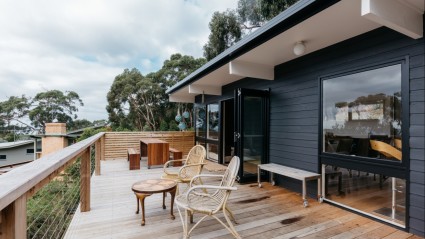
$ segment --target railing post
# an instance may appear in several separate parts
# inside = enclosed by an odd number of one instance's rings
[[[95,146],[95,174],[96,176],[100,175],[101,167],[101,161],[100,163],[101,155],[101,139],[100,139],[96,141]]]
[[[0,212],[1,219],[0,238],[3,239],[26,239],[27,235],[27,223],[26,204],[27,206],[26,194],[24,194],[8,206],[1,211]]]
[[[100,153],[101,157],[100,159],[101,161],[105,160],[105,143],[106,133],[101,137],[100,141],[101,139],[100,143],[101,141],[101,155]]]
[[[88,147],[85,152],[81,155],[80,180],[81,180],[80,187],[80,210],[81,212],[85,212],[90,211],[90,175],[90,166],[91,162],[90,157],[90,148],[92,147]]]

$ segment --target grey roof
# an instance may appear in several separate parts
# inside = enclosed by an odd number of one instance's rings
[[[34,144],[34,140],[22,140],[24,141],[8,142],[4,143],[0,143],[0,149],[12,148],[24,145],[30,144]]]

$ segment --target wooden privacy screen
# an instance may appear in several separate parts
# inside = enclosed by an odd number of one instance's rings
[[[175,148],[182,151],[185,156],[189,151],[195,144],[195,132],[191,131],[190,132],[168,131],[161,131],[157,132],[107,132],[105,136],[105,160],[127,158],[127,148],[135,148],[139,150],[140,144],[140,139],[145,138],[151,138],[160,139],[168,142],[170,147],[171,148]]]

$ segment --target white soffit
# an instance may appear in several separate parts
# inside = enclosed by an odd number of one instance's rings
[[[339,2],[273,38],[238,58],[238,60],[252,62],[261,62],[262,64],[275,66],[299,57],[294,55],[293,48],[296,42],[303,41],[306,47],[306,51],[304,55],[348,39],[375,29],[382,26],[361,17],[361,0],[343,0]]]
[[[425,1],[423,0],[399,0],[399,1],[408,5],[414,9],[416,9],[419,13],[424,14],[425,8]]]
[[[239,61],[235,60],[237,61],[231,61],[229,64],[229,74],[238,76],[255,78],[269,80],[274,80],[274,66],[270,66],[262,64],[255,63],[249,62]]]
[[[189,85],[189,93],[192,94],[200,94],[217,95],[221,95],[221,86],[213,85],[209,85],[191,84],[193,85]]]
[[[415,1],[411,1],[403,0],[405,1],[393,0],[362,0],[362,16],[370,20],[392,29],[401,33],[414,39],[418,39],[423,37],[423,6],[420,6],[419,2]]]
[[[169,95],[169,100],[170,102],[189,103],[194,103],[195,101],[195,95],[193,94],[189,94],[188,91],[188,86],[185,87],[174,93]]]

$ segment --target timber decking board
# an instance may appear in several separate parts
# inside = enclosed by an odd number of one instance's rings
[[[235,225],[242,238],[286,238],[290,236],[304,238],[321,238],[325,237],[346,238],[356,236],[366,238],[373,235],[373,238],[414,238],[413,235],[372,220],[325,203],[320,204],[311,198],[309,208],[302,207],[299,193],[293,192],[264,182],[263,188],[258,188],[255,184],[235,185],[239,188],[231,194],[228,203],[229,207],[233,212],[239,224]],[[128,162],[124,159],[114,160],[102,161],[102,174],[98,176],[92,176],[91,191],[91,211],[82,214],[78,208],[64,238],[156,238],[182,238],[182,229],[180,219],[176,207],[174,211],[176,220],[170,220],[169,214],[170,196],[166,197],[166,210],[162,210],[162,195],[156,193],[145,200],[146,226],[140,226],[141,214],[135,214],[136,202],[131,186],[134,182],[145,179],[159,178],[162,174],[162,168],[146,169],[146,162],[142,160],[142,170],[128,170]],[[198,228],[194,230],[192,238],[234,238],[218,222],[210,218],[201,223]],[[282,221],[301,216],[300,220],[289,223],[282,223]],[[199,220],[199,215],[195,214],[194,221]]]

